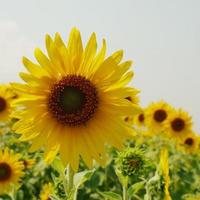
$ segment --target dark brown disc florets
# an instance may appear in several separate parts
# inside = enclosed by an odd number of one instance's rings
[[[8,180],[11,176],[12,172],[11,168],[7,163],[3,162],[1,163],[0,164],[0,182],[3,181],[4,181]]]
[[[6,108],[6,102],[4,98],[0,97],[0,112],[4,111]]]
[[[144,122],[145,118],[143,113],[139,115],[138,118],[138,119],[141,123]]]
[[[90,120],[94,114],[97,108],[98,104],[98,97],[96,87],[88,80],[85,77],[73,75],[69,75],[60,80],[58,83],[54,84],[51,90],[48,100],[48,107],[53,117],[59,122],[65,125],[74,126],[83,125]]]
[[[167,117],[167,114],[165,110],[161,109],[157,110],[156,110],[153,117],[154,117],[154,120],[160,123],[164,121]]]
[[[171,126],[174,131],[178,132],[182,131],[185,127],[185,121],[183,119],[179,118],[175,118],[171,123]]]
[[[193,138],[187,138],[184,143],[185,144],[189,146],[192,146],[194,142]]]

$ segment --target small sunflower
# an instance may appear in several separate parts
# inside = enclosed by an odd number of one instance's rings
[[[50,195],[52,195],[54,191],[54,188],[52,183],[48,183],[44,184],[40,193],[40,200],[50,200]]]
[[[28,158],[23,158],[22,160],[24,167],[25,171],[27,169],[31,169],[34,165],[36,161],[35,159],[31,158],[30,158],[26,157]]]
[[[178,148],[181,150],[185,151],[187,153],[193,153],[197,152],[197,151],[199,148],[199,137],[194,133],[192,132],[189,134],[179,143]]]
[[[4,122],[10,119],[10,115],[12,111],[13,95],[13,93],[8,89],[8,85],[0,85],[0,122]]]
[[[146,124],[149,129],[150,132],[152,132],[152,134],[155,134],[160,132],[163,131],[163,125],[165,121],[166,121],[170,114],[172,110],[171,106],[165,102],[163,101],[159,101],[161,102],[153,103],[147,107],[145,114]]]
[[[12,188],[13,185],[17,185],[19,182],[24,173],[23,171],[24,167],[22,162],[18,160],[20,158],[19,154],[14,154],[8,151],[10,150],[6,149],[4,150],[0,150],[0,194],[8,193]]]
[[[135,105],[135,104],[138,105],[139,103],[139,98],[140,97],[136,96],[139,92],[140,91],[135,90],[135,94],[134,94],[131,96],[126,97],[125,99],[129,100],[129,101]],[[131,116],[127,116],[124,118],[125,122],[126,122],[132,125],[133,123],[133,118],[135,117]]]
[[[171,197],[169,191],[170,178],[169,173],[169,166],[168,157],[168,153],[167,149],[162,149],[160,155],[160,172],[164,179],[163,181],[164,187],[165,196],[165,200],[171,200]]]
[[[23,94],[23,98],[18,100],[17,105],[22,106],[25,110],[16,113],[16,117],[20,119],[15,125],[15,130],[22,135],[21,140],[32,140],[32,149],[37,149],[44,145],[46,150],[47,158],[49,153],[56,154],[55,152],[59,152],[62,160],[65,165],[70,164],[75,171],[78,169],[79,159],[79,154],[88,166],[92,166],[93,160],[97,160],[101,164],[105,156],[105,143],[110,144],[119,148],[123,146],[123,141],[132,136],[133,131],[130,125],[124,122],[124,117],[128,116],[132,116],[140,111],[139,106],[129,101],[126,97],[133,97],[138,91],[126,86],[132,78],[134,72],[128,71],[131,65],[131,61],[121,62],[123,55],[123,51],[118,51],[105,59],[106,49],[106,44],[104,39],[101,50],[97,53],[97,46],[96,37],[93,32],[84,50],[80,33],[75,27],[71,32],[68,43],[66,46],[58,33],[52,38],[47,34],[46,41],[47,57],[38,47],[35,51],[35,57],[39,64],[35,64],[26,58],[23,58],[23,62],[29,73],[21,73],[20,76],[27,83],[23,84],[13,84],[14,87]]]
[[[179,141],[183,139],[191,132],[192,126],[192,119],[190,115],[189,117],[189,114],[181,109],[177,110],[174,110],[173,112],[166,121],[164,125],[166,134],[171,138]]]
[[[140,128],[145,127],[145,120],[146,122],[145,117],[145,112],[143,109],[143,111],[136,115],[134,117],[133,122],[135,126],[136,124],[136,127]]]

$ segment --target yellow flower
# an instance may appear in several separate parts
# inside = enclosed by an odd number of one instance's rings
[[[40,194],[40,200],[49,200],[50,199],[50,195],[54,192],[54,188],[52,184],[53,183],[46,183],[48,184],[44,184],[44,186],[43,186],[41,191]]]
[[[169,168],[168,157],[168,153],[167,149],[162,149],[160,155],[160,169],[161,173],[164,178],[164,184],[165,196],[165,200],[171,200],[170,194],[169,191],[170,178],[169,173]]]
[[[145,127],[145,111],[140,112],[139,114],[135,115],[133,121],[134,125],[136,125],[136,127],[140,128]]]
[[[168,118],[172,110],[171,106],[165,102],[164,101],[160,101],[156,103],[152,103],[151,106],[150,104],[146,110],[145,114],[146,124],[149,129],[149,132],[151,132],[151,134],[157,134],[163,131],[163,125],[164,123]]]
[[[8,86],[6,85],[0,85],[0,122],[4,122],[8,120],[9,120],[11,112],[12,112],[13,94],[9,89],[8,91]]]
[[[78,30],[74,28],[71,32],[68,45],[65,45],[58,32],[53,39],[47,34],[46,39],[47,57],[40,49],[36,48],[35,55],[38,64],[35,64],[26,58],[23,58],[23,62],[29,73],[21,73],[20,75],[27,84],[13,84],[13,86],[25,95],[16,103],[26,109],[15,114],[21,119],[14,126],[17,132],[22,134],[21,140],[32,140],[33,145],[31,149],[37,149],[44,145],[46,150],[46,156],[50,159],[49,153],[56,156],[55,152],[59,152],[62,160],[65,165],[69,163],[74,170],[78,170],[79,158],[80,154],[88,166],[92,166],[93,159],[103,164],[105,155],[105,142],[119,148],[123,146],[123,141],[132,136],[133,131],[130,125],[124,122],[124,116],[132,116],[140,110],[138,106],[125,98],[129,96],[133,96],[138,92],[134,89],[126,86],[128,82],[132,79],[133,71],[128,71],[131,65],[131,61],[121,62],[123,55],[123,51],[118,51],[105,59],[106,48],[105,39],[101,49],[97,54],[97,46],[96,37],[93,32],[84,50],[80,34]]]
[[[131,96],[126,97],[125,99],[129,100],[129,101],[135,105],[136,103],[138,106],[139,102],[139,97],[135,95],[137,95],[139,91],[135,90],[135,94],[134,94]],[[125,122],[130,123],[128,124],[132,125],[134,121],[133,120],[134,116],[127,116],[124,118]]]
[[[13,185],[17,185],[19,182],[24,173],[23,171],[24,167],[22,162],[18,160],[20,158],[19,154],[14,154],[7,149],[4,150],[0,150],[0,195],[6,193],[7,193],[12,190]]]
[[[166,121],[164,125],[165,126],[165,130],[166,134],[168,134],[169,137],[176,140],[180,140],[179,141],[185,138],[191,132],[192,124],[191,118],[188,113],[180,109],[177,111],[173,111],[173,112]]]
[[[19,98],[19,93],[17,93],[17,92],[10,84],[6,84],[5,87],[6,87],[6,91],[9,93],[10,93],[12,99],[16,99]]]
[[[23,158],[22,161],[25,169],[31,169],[35,163],[36,161],[37,160],[33,159],[26,157],[28,158]]]
[[[179,143],[178,148],[179,149],[185,151],[187,153],[193,153],[197,152],[197,151],[199,147],[199,137],[194,133],[192,132],[188,134],[187,137],[186,137]]]

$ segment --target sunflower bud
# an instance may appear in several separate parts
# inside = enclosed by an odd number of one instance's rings
[[[144,168],[145,162],[144,153],[141,149],[135,148],[128,148],[122,152],[120,152],[117,159],[117,163],[120,171],[121,171],[124,176],[131,176],[135,174],[139,174]]]

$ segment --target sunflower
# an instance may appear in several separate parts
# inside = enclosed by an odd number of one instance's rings
[[[40,193],[40,200],[49,200],[50,199],[50,195],[54,192],[54,189],[52,183],[48,183],[44,184]]]
[[[123,141],[132,136],[133,132],[131,126],[124,121],[124,116],[132,116],[140,111],[139,106],[129,101],[126,97],[133,96],[137,93],[137,90],[126,86],[128,82],[132,79],[133,71],[128,71],[132,63],[131,61],[121,62],[123,55],[123,51],[118,51],[105,59],[106,47],[105,39],[99,52],[97,53],[97,46],[96,37],[93,32],[85,48],[83,48],[81,37],[78,30],[75,27],[71,32],[68,43],[66,46],[58,33],[52,38],[47,34],[46,41],[47,56],[38,48],[35,49],[35,57],[38,63],[36,65],[27,58],[23,58],[23,62],[29,73],[20,73],[21,78],[27,83],[23,84],[13,84],[14,88],[23,93],[23,98],[19,99],[16,105],[22,106],[25,110],[16,112],[16,116],[20,119],[14,126],[15,130],[22,135],[21,140],[32,140],[32,150],[45,146],[47,158],[49,153],[55,154],[59,152],[62,160],[65,165],[69,164],[74,170],[78,170],[79,158],[79,154],[90,168],[95,160],[103,164],[105,152],[105,143],[112,145],[119,148],[123,147]]]
[[[169,173],[169,168],[168,157],[168,153],[167,149],[162,149],[160,155],[160,172],[164,179],[163,181],[164,187],[165,196],[165,200],[171,200],[170,194],[169,191],[170,178]]]
[[[23,158],[22,161],[25,169],[31,169],[35,163],[37,161],[35,159],[26,157],[27,158]]]
[[[147,108],[145,114],[146,124],[149,129],[149,132],[153,133],[151,134],[156,134],[163,131],[163,125],[165,121],[166,121],[170,114],[172,110],[171,106],[165,102],[163,101],[158,101],[160,102],[150,104]]]
[[[6,85],[0,85],[0,122],[4,122],[8,120],[9,120],[11,112],[12,112],[13,94],[8,88],[10,86]]]
[[[186,136],[188,137],[185,137],[180,143],[179,142],[178,149],[185,151],[187,153],[194,153],[198,150],[199,146],[199,138],[195,133],[191,132],[191,133]]]
[[[24,174],[23,171],[24,167],[22,162],[20,160],[19,162],[20,155],[18,154],[14,154],[7,149],[3,150],[0,150],[0,195],[8,192],[11,190],[13,185],[17,185],[18,184],[20,179],[23,175]]]
[[[126,97],[125,99],[129,100],[129,101],[135,105],[136,103],[138,106],[139,102],[139,97],[136,95],[140,92],[136,90],[135,89],[135,94],[134,94],[131,96]],[[134,117],[132,116],[127,116],[124,118],[125,122],[126,122],[132,125],[134,121],[133,120]]]
[[[166,121],[164,125],[166,134],[171,138],[177,140],[182,140],[191,132],[192,126],[192,120],[190,115],[189,117],[189,114],[181,109],[177,110],[174,110],[173,112]]]
[[[135,126],[136,124],[136,127],[140,128],[145,127],[145,112],[143,109],[143,111],[134,116],[133,122]]]

